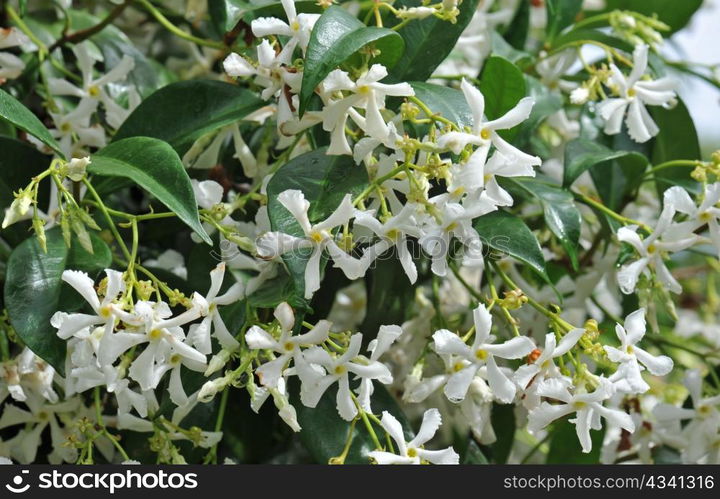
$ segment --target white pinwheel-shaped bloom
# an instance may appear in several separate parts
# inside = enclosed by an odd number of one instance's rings
[[[614,362],[620,363],[618,370],[608,379],[614,383],[617,390],[626,393],[645,393],[650,387],[643,379],[641,373],[643,366],[653,375],[660,376],[668,374],[673,368],[673,360],[665,355],[654,356],[636,345],[646,333],[645,309],[641,308],[626,317],[624,325],[616,324],[616,334],[621,343],[619,348],[605,345],[604,348],[610,360]]]
[[[83,297],[93,310],[94,314],[55,312],[51,319],[51,325],[58,329],[57,334],[60,338],[66,340],[91,327],[103,326],[104,330],[103,337],[110,337],[115,326],[114,302],[125,289],[125,283],[123,279],[123,273],[106,268],[107,283],[105,295],[101,300],[95,289],[93,280],[84,272],[72,270],[65,270],[62,275],[62,280],[70,285]]]
[[[240,344],[229,331],[219,311],[219,306],[231,305],[244,297],[244,284],[236,281],[224,294],[219,294],[224,278],[226,267],[225,263],[221,262],[210,273],[211,285],[205,297],[201,297],[196,294],[195,299],[198,303],[200,315],[204,317],[201,322],[190,326],[188,336],[188,343],[193,345],[202,353],[206,355],[212,353],[211,336],[215,337],[223,348],[231,351],[237,349]]]
[[[48,78],[48,88],[53,95],[67,95],[77,97],[83,100],[89,100],[97,103],[102,102],[106,112],[106,119],[112,128],[118,128],[129,114],[133,106],[139,104],[139,99],[134,96],[130,99],[131,103],[131,109],[125,109],[114,100],[106,90],[107,85],[124,80],[134,67],[134,59],[126,54],[111,70],[99,77],[94,76],[94,67],[95,61],[85,45],[80,44],[73,47],[82,78],[82,85],[78,86],[64,79],[54,78]]]
[[[20,57],[8,52],[0,52],[0,82],[10,79],[14,79],[21,75],[25,68],[25,64]],[[0,28],[0,50],[17,46],[24,45],[30,42],[28,37],[16,28]]]
[[[576,328],[565,334],[558,343],[555,333],[548,333],[545,338],[544,348],[535,359],[517,369],[513,379],[524,392],[523,402],[526,407],[533,408],[540,404],[540,397],[537,389],[548,379],[557,379],[570,386],[571,382],[567,377],[563,376],[553,360],[569,352],[576,345],[585,332],[583,328]]]
[[[402,335],[403,331],[401,327],[396,325],[381,325],[376,338],[371,341],[368,346],[368,350],[370,353],[369,361],[373,362],[378,361],[381,356],[386,353],[397,339]],[[371,404],[371,397],[374,391],[374,387],[372,379],[367,377],[362,377],[358,393],[358,401],[363,410],[372,413]],[[378,379],[381,383],[387,384],[392,382],[392,376]]]
[[[392,382],[392,375],[387,366],[376,360],[372,360],[359,355],[362,342],[362,333],[357,333],[351,337],[347,350],[341,355],[334,355],[319,347],[312,347],[303,353],[304,362],[299,365],[296,361],[297,372],[302,382],[301,391],[301,400],[304,405],[311,408],[316,407],[322,396],[330,386],[337,382],[338,386],[336,399],[337,409],[340,416],[347,421],[354,419],[358,413],[350,388],[349,374],[352,373],[361,379],[378,380],[386,384]]]
[[[513,338],[503,343],[494,344],[495,337],[490,334],[492,323],[491,313],[481,304],[473,311],[475,330],[475,337],[472,345],[467,345],[457,334],[445,329],[437,331],[433,334],[434,346],[435,351],[441,355],[455,355],[462,359],[455,367],[456,372],[449,377],[444,389],[444,393],[450,401],[457,403],[464,399],[471,383],[480,368],[485,366],[488,383],[491,390],[496,398],[503,403],[510,403],[515,398],[516,386],[501,370],[495,361],[495,357],[506,359],[518,359],[527,355],[535,349],[535,345],[530,338],[522,336]]]
[[[396,452],[376,451],[369,452],[369,456],[378,464],[382,465],[399,464],[413,465],[426,463],[439,464],[459,464],[459,456],[452,447],[441,450],[427,450],[423,446],[434,437],[442,422],[440,412],[435,408],[427,410],[424,414],[421,426],[416,436],[410,442],[406,441],[402,426],[396,418],[386,411],[382,414],[381,425],[395,443]]]
[[[339,70],[335,70],[328,75],[323,83],[324,91],[329,94],[342,91],[351,93],[347,97],[331,102],[325,106],[322,112],[324,130],[331,132],[331,142],[326,153],[336,155],[351,155],[352,151],[345,135],[345,128],[349,116],[368,136],[383,142],[387,141],[389,136],[395,136],[395,129],[387,124],[381,114],[381,109],[385,108],[385,100],[387,96],[401,97],[414,96],[414,91],[408,83],[388,84],[379,83],[388,75],[387,69],[382,65],[374,64],[353,83],[346,72]],[[356,109],[365,109],[364,117]]]
[[[282,5],[287,18],[287,22],[274,17],[265,17],[256,19],[252,21],[251,26],[253,33],[256,37],[263,37],[274,35],[289,37],[281,53],[290,60],[295,49],[298,45],[304,52],[309,42],[311,33],[315,23],[320,16],[319,14],[297,14],[296,8],[293,0],[281,0]]]
[[[328,337],[331,325],[329,321],[321,320],[309,332],[299,335],[293,335],[293,330],[295,319],[293,311],[288,303],[284,302],[275,307],[274,315],[280,326],[280,335],[277,339],[267,331],[257,326],[252,327],[245,333],[245,340],[249,348],[257,350],[271,350],[277,355],[274,359],[261,365],[255,371],[262,385],[266,387],[277,388],[279,383],[282,379],[284,371],[291,359],[295,359],[296,363],[302,361],[301,357],[302,353],[301,347],[316,345],[323,343]]]
[[[401,211],[383,223],[376,219],[372,211],[358,212],[355,217],[354,225],[366,227],[379,237],[379,241],[365,249],[361,258],[365,267],[369,267],[371,263],[391,249],[396,248],[398,253],[398,258],[410,282],[414,283],[417,279],[417,270],[408,246],[407,236],[419,238],[421,233],[417,219],[415,215],[418,209],[417,204],[407,203]]]
[[[145,349],[133,360],[128,372],[130,377],[139,383],[142,390],[154,389],[168,370],[173,370],[169,388],[173,397],[178,400],[185,399],[180,378],[180,366],[183,365],[195,371],[202,372],[206,367],[206,356],[187,344],[184,332],[180,326],[197,319],[203,303],[195,303],[192,308],[181,314],[173,317],[170,308],[163,302],[138,301],[135,305],[134,317],[122,317],[125,322],[129,321],[141,324],[142,332],[115,333],[112,338],[114,343],[107,358],[117,357],[133,345],[146,344]]]
[[[636,47],[633,54],[633,68],[627,79],[614,64],[609,65],[612,71],[609,85],[620,97],[606,99],[598,104],[598,112],[605,122],[604,132],[608,134],[615,134],[620,133],[624,117],[631,138],[637,142],[642,143],[649,140],[658,133],[659,129],[646,109],[646,105],[669,107],[673,105],[676,99],[674,90],[675,82],[670,78],[666,77],[656,80],[643,80],[648,64],[648,45],[641,44]]]
[[[452,239],[455,238],[464,245],[463,260],[463,265],[476,266],[482,265],[483,261],[482,249],[483,245],[479,235],[472,225],[473,219],[478,216],[475,210],[467,209],[458,203],[452,203],[448,202],[441,205],[438,219],[430,218],[423,228],[419,242],[425,252],[432,258],[431,269],[433,273],[439,276],[446,276],[448,264],[447,260],[450,252]]]
[[[90,99],[82,99],[75,109],[67,113],[49,113],[52,118],[56,128],[50,130],[53,137],[58,139],[61,149],[68,157],[72,157],[74,152],[86,147],[93,147],[100,148],[105,146],[107,139],[105,129],[99,124],[90,125],[91,116],[97,110],[97,101]],[[35,143],[40,147],[44,146],[35,138]]]
[[[458,155],[469,143],[478,147],[468,160],[468,166],[480,169],[484,175],[488,155],[492,146],[507,159],[501,162],[511,163],[513,168],[508,165],[504,166],[505,176],[512,176],[516,175],[533,176],[534,172],[532,166],[541,164],[540,158],[526,154],[505,141],[498,133],[499,130],[509,129],[525,121],[529,116],[534,104],[533,99],[528,97],[521,99],[515,107],[497,120],[485,121],[485,100],[483,94],[474,86],[463,79],[461,87],[466,100],[471,109],[473,116],[473,125],[471,133],[461,132],[449,132],[441,136],[438,140],[438,146],[449,150]],[[499,170],[494,173],[500,175]]]
[[[680,407],[665,403],[659,404],[652,410],[657,421],[664,425],[677,424],[681,421],[688,421],[681,429],[685,445],[682,452],[683,462],[688,463],[697,463],[704,457],[710,455],[710,462],[718,463],[718,434],[720,430],[720,395],[702,396],[703,377],[698,369],[690,369],[685,374],[684,383],[689,392],[692,403],[692,408]]]
[[[278,200],[292,215],[298,223],[305,237],[297,237],[280,232],[269,232],[260,237],[257,243],[257,250],[259,255],[264,258],[274,258],[291,251],[303,251],[311,250],[304,274],[305,282],[305,298],[309,299],[320,286],[320,262],[323,251],[327,250],[335,265],[341,269],[349,279],[356,279],[364,275],[365,271],[361,261],[352,257],[343,251],[337,244],[332,234],[334,228],[347,224],[354,215],[355,211],[352,205],[350,194],[346,195],[336,210],[326,219],[315,224],[311,223],[308,214],[310,204],[300,190],[290,189],[278,194]]]
[[[605,418],[613,424],[633,433],[635,429],[635,425],[630,415],[619,410],[605,407],[601,404],[615,393],[613,383],[602,376],[599,380],[599,385],[593,392],[587,393],[583,392],[572,394],[564,384],[555,379],[548,380],[537,390],[540,396],[560,401],[560,404],[551,404],[546,401],[528,413],[528,430],[532,432],[540,431],[552,422],[569,414],[575,413],[575,417],[569,421],[575,424],[578,438],[585,453],[592,451],[591,429],[598,430],[602,428],[601,418]]]
[[[654,230],[647,238],[641,239],[637,232],[638,228],[635,224],[620,228],[617,233],[618,239],[631,245],[641,257],[637,260],[625,265],[618,271],[617,276],[618,283],[623,293],[628,294],[633,293],[641,274],[648,274],[648,266],[654,270],[659,280],[671,291],[679,294],[683,289],[666,266],[663,257],[663,253],[680,251],[694,245],[699,237],[691,233],[680,239],[664,239],[665,234],[672,234],[674,227],[672,221],[674,214],[674,209],[670,206],[665,206]]]
[[[302,430],[297,419],[297,414],[294,406],[290,404],[286,386],[286,382],[284,378],[280,378],[276,387],[259,387],[255,386],[252,390],[251,401],[251,409],[257,414],[267,399],[271,396],[281,418],[293,431],[298,432]]]
[[[671,207],[676,211],[687,215],[688,219],[674,225],[674,229],[671,235],[674,239],[692,237],[692,233],[707,223],[710,238],[720,257],[720,209],[716,206],[720,200],[720,182],[716,182],[705,187],[701,203],[697,206],[690,197],[686,190],[679,186],[674,186],[666,190],[664,194],[664,204]]]

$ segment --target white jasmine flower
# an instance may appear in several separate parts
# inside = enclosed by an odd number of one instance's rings
[[[424,463],[441,464],[459,464],[459,455],[450,447],[438,451],[428,450],[423,447],[434,436],[442,422],[438,409],[429,409],[424,413],[422,424],[415,438],[408,443],[405,439],[403,428],[399,421],[387,411],[383,412],[381,423],[385,430],[395,443],[396,452],[380,451],[376,450],[369,453],[369,456],[373,458],[377,464],[420,464]]]
[[[560,380],[570,386],[571,381],[561,374],[553,360],[569,352],[577,343],[586,331],[581,328],[577,328],[570,331],[561,338],[559,344],[555,333],[548,333],[545,338],[544,348],[535,359],[517,369],[513,379],[524,392],[523,404],[530,409],[540,404],[540,397],[538,393],[538,387],[547,379],[551,378]]]
[[[627,393],[644,393],[651,387],[642,379],[641,372],[644,366],[652,375],[661,376],[668,374],[673,369],[673,360],[666,356],[654,356],[637,346],[645,334],[646,329],[645,314],[645,309],[641,308],[627,316],[624,325],[616,324],[616,334],[621,343],[620,349],[605,344],[604,348],[611,361],[620,363],[618,370],[608,379],[614,383],[617,390]]]
[[[689,219],[675,225],[673,233],[668,235],[674,239],[682,239],[691,236],[699,228],[707,224],[710,238],[720,257],[720,208],[716,207],[720,199],[720,181],[705,186],[701,203],[697,207],[685,189],[679,186],[674,186],[666,190],[664,194],[664,204],[679,212],[686,214]]]
[[[403,331],[401,327],[396,325],[381,325],[376,338],[371,341],[368,346],[368,351],[372,352],[369,358],[371,362],[378,361],[380,357],[386,353],[397,339],[402,335]],[[362,377],[358,393],[358,401],[363,410],[372,413],[371,404],[371,397],[374,391],[372,379],[366,377]],[[388,378],[379,378],[380,383],[388,384],[392,382],[392,375]]]
[[[389,74],[383,65],[373,64],[367,72],[359,77],[356,82],[352,81],[346,72],[339,70],[335,70],[328,75],[323,85],[326,92],[331,93],[342,91],[350,92],[350,95],[326,105],[323,111],[323,126],[324,130],[331,132],[331,141],[327,154],[341,155],[345,154],[350,155],[352,151],[345,135],[345,129],[348,117],[352,118],[355,123],[369,136],[384,142],[391,134],[391,130],[386,123],[380,112],[385,106],[385,100],[387,96],[401,97],[414,95],[414,91],[408,83],[390,84],[379,83]],[[355,109],[365,109],[365,115],[361,116]]]
[[[365,271],[361,261],[354,258],[343,251],[336,243],[331,233],[334,228],[348,223],[355,213],[349,194],[345,196],[336,210],[325,220],[314,224],[310,222],[308,215],[310,204],[300,190],[290,189],[279,194],[278,200],[292,215],[297,221],[305,236],[301,238],[278,232],[269,232],[263,235],[257,242],[257,250],[259,255],[265,258],[275,258],[289,251],[310,249],[311,253],[305,269],[305,298],[309,299],[320,286],[320,262],[323,251],[327,250],[335,265],[341,269],[349,279],[356,279],[363,275]]]
[[[353,373],[360,378],[371,380],[376,379],[386,384],[392,382],[392,376],[387,366],[376,360],[372,360],[359,355],[362,341],[362,333],[357,333],[352,336],[346,351],[341,355],[332,355],[320,347],[313,347],[305,351],[303,355],[304,361],[309,365],[298,365],[298,373],[302,381],[301,394],[302,403],[306,406],[312,408],[316,407],[323,394],[333,384],[337,382],[338,386],[336,400],[338,412],[343,419],[350,422],[359,413],[351,394],[349,382],[349,373]]]
[[[271,388],[276,388],[283,375],[284,370],[291,359],[296,359],[296,364],[302,355],[301,346],[320,345],[328,338],[331,322],[320,320],[311,330],[304,334],[292,336],[295,319],[293,311],[289,304],[283,302],[276,307],[274,314],[280,326],[280,336],[277,340],[267,331],[257,326],[253,326],[246,332],[245,340],[249,348],[257,350],[272,350],[277,356],[271,361],[265,363],[255,370],[262,385]]]
[[[272,35],[277,35],[289,37],[282,51],[290,60],[296,46],[300,46],[304,53],[309,42],[312,29],[320,14],[297,14],[296,8],[293,0],[281,0],[282,5],[287,18],[287,22],[277,18],[272,17],[259,18],[252,21],[251,26],[253,33],[256,37],[264,37]]]
[[[619,410],[603,407],[602,402],[610,398],[614,393],[613,383],[604,378],[600,377],[598,387],[591,393],[582,392],[571,394],[563,384],[554,380],[549,380],[540,387],[538,395],[560,401],[560,404],[551,404],[546,401],[536,408],[530,411],[528,418],[528,431],[535,432],[541,430],[553,421],[576,412],[575,418],[570,420],[576,427],[576,432],[583,450],[586,454],[592,450],[591,429],[602,429],[601,418],[606,418],[613,424],[625,429],[632,433],[635,429],[634,422],[629,415]]]
[[[673,105],[676,98],[674,90],[675,82],[667,77],[656,80],[643,80],[648,64],[648,45],[642,44],[636,46],[633,55],[633,69],[627,79],[614,64],[609,65],[612,71],[609,84],[620,97],[606,99],[598,104],[598,112],[605,121],[605,133],[613,135],[620,132],[623,119],[627,114],[625,122],[631,138],[637,142],[646,142],[658,133],[659,129],[646,109],[645,105],[669,107]]]
[[[500,344],[494,344],[495,337],[490,334],[492,323],[491,315],[481,303],[473,312],[475,335],[473,343],[470,347],[457,335],[446,329],[441,329],[433,334],[434,348],[439,355],[455,355],[461,358],[456,367],[456,371],[448,380],[444,390],[445,394],[450,401],[456,403],[462,401],[465,397],[469,387],[479,368],[484,365],[487,369],[486,373],[490,388],[497,399],[505,403],[510,403],[514,398],[516,391],[516,385],[500,370],[495,361],[495,357],[507,359],[516,359],[524,357],[536,347],[529,337],[517,337]]]

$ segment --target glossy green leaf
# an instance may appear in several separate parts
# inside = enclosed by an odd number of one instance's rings
[[[0,214],[11,204],[14,198],[14,192],[26,187],[32,177],[39,174],[48,168],[51,158],[41,153],[33,145],[3,135],[0,139],[0,184]],[[27,224],[17,223],[3,230],[1,236],[13,245],[20,244],[27,236]],[[45,209],[43,202],[47,197],[49,189],[48,183],[41,183],[39,199],[40,209]]]
[[[471,438],[469,442],[465,451],[465,455],[462,464],[465,465],[481,465],[490,464],[487,458],[474,439]]]
[[[418,99],[424,102],[432,112],[445,118],[457,124],[461,127],[471,127],[473,124],[473,118],[472,113],[466,101],[462,92],[456,89],[431,83],[417,82],[410,82]]]
[[[515,439],[516,425],[514,406],[510,404],[503,404],[493,403],[491,414],[491,423],[498,439],[490,446],[493,464],[503,464],[507,463]]]
[[[189,177],[182,164],[178,155],[167,143],[157,139],[146,137],[131,137],[110,144],[92,156],[92,162],[88,169],[90,173],[101,176],[122,177],[132,180],[160,201],[172,211],[207,243],[213,244],[200,222],[196,200]]]
[[[553,45],[557,50],[566,45],[572,44],[576,42],[590,40],[600,42],[604,44],[624,51],[630,53],[633,51],[633,45],[621,39],[598,30],[583,28],[571,30],[562,34],[555,39]]]
[[[546,178],[534,178],[517,177],[505,179],[511,184],[522,189],[536,199],[542,207],[545,221],[548,227],[557,238],[567,253],[574,268],[578,269],[577,249],[579,244],[582,218],[574,200],[573,194],[560,186],[556,185]]]
[[[586,139],[578,138],[568,143],[566,147],[565,153],[564,174],[563,183],[567,188],[574,183],[584,172],[597,165],[599,169],[605,165],[609,165],[609,161],[629,156],[633,157],[637,161],[647,161],[642,155],[636,152],[610,149],[597,142]]]
[[[367,27],[345,9],[338,6],[331,6],[323,13],[314,26],[306,53],[300,97],[299,114],[303,114],[316,88],[329,73],[341,65],[354,54],[364,47],[370,45],[380,52],[378,56],[373,58],[370,63],[378,63],[390,68],[401,58],[404,48],[403,38],[396,32],[386,28]]]
[[[606,0],[606,10],[611,11],[616,9],[629,10],[650,16],[656,15],[659,19],[667,24],[671,27],[671,33],[679,30],[686,26],[692,17],[703,4],[703,0]]]
[[[524,50],[530,27],[530,12],[531,2],[520,2],[509,26],[503,35],[503,38],[514,48],[518,50]]]
[[[64,158],[64,153],[62,152],[58,143],[52,136],[49,131],[34,114],[21,103],[5,91],[0,88],[0,118],[6,120],[18,128],[30,134],[55,151],[59,156]]]
[[[267,185],[268,205],[268,213],[273,230],[299,237],[304,237],[304,233],[295,219],[279,202],[277,198],[279,194],[288,189],[297,189],[303,192],[310,205],[308,215],[311,222],[315,223],[324,220],[338,207],[346,194],[357,195],[368,185],[368,177],[365,169],[357,166],[350,156],[328,156],[324,147],[304,154],[293,159],[278,170]],[[304,273],[309,255],[307,251],[298,250],[284,254],[283,259],[290,274],[297,297],[301,298],[305,295]]]
[[[674,160],[692,160],[702,157],[696,127],[684,103],[680,101],[673,109],[665,109],[661,107],[650,108],[653,117],[660,130],[655,138],[651,156],[653,165],[658,165],[662,163]],[[674,185],[680,185],[687,189],[696,190],[698,185],[690,175],[694,168],[680,166],[663,169],[653,174],[658,191],[661,195],[668,188]]]
[[[302,428],[299,436],[304,446],[318,464],[327,464],[329,459],[341,455],[349,434],[350,423],[339,417],[336,407],[337,384],[330,387],[321,399],[316,408],[312,409],[304,406],[299,400],[297,383],[292,383],[291,401],[296,408],[299,423]],[[373,413],[378,414],[387,411],[397,418],[403,427],[408,441],[414,437],[412,430],[404,414],[393,398],[384,386],[376,382],[372,400]],[[362,422],[355,424],[353,440],[345,464],[369,464],[369,452],[375,450],[375,446],[368,432]],[[373,425],[376,434],[381,443],[385,442],[384,430],[377,425]]]
[[[583,0],[546,0],[547,22],[546,31],[548,41],[552,43],[553,40],[560,32],[573,23],[576,17],[580,12],[582,8]]]
[[[64,368],[66,342],[56,336],[56,329],[51,326],[50,319],[54,313],[61,309],[62,287],[62,273],[66,268],[86,271],[93,274],[110,266],[112,259],[110,249],[94,232],[90,233],[93,246],[93,254],[87,253],[76,240],[70,250],[66,247],[59,227],[46,231],[47,245],[47,254],[42,251],[35,237],[28,238],[13,251],[8,261],[7,273],[4,291],[4,300],[9,313],[11,323],[19,336],[32,351],[52,365],[63,376]]]
[[[500,253],[508,255],[525,263],[542,276],[546,278],[545,267],[545,261],[537,239],[522,219],[504,211],[496,211],[482,216],[474,220],[473,225],[479,234],[483,243]]]
[[[599,464],[600,454],[605,430],[591,430],[592,450],[588,453],[583,452],[576,433],[576,427],[565,419],[555,423],[550,431],[551,432],[548,455],[547,454],[546,464]]]
[[[146,99],[133,111],[114,136],[113,142],[130,137],[151,137],[168,142],[182,157],[198,138],[212,131],[240,120],[265,104],[253,92],[228,83],[209,80],[192,80],[174,83],[166,86],[154,93]]]
[[[425,81],[432,75],[435,70],[447,57],[454,48],[457,41],[475,13],[479,0],[464,0],[458,7],[460,11],[455,24],[432,17],[420,20],[415,20],[402,27],[399,31],[405,41],[405,51],[403,56],[390,73],[390,80],[395,81]],[[393,3],[394,8],[415,7],[422,5],[422,0],[398,0]]]
[[[499,56],[491,56],[485,63],[480,77],[479,88],[485,98],[485,115],[490,120],[498,119],[514,107],[526,94],[526,84],[524,76],[515,64]],[[506,139],[510,139],[519,129],[519,125],[511,130],[504,130],[499,133]]]

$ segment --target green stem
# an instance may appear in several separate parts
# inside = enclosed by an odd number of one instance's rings
[[[647,225],[641,222],[621,215],[597,201],[583,194],[573,192],[576,199],[604,213],[610,217],[626,225],[636,225],[648,233],[652,233],[652,229]]]
[[[38,47],[38,55],[41,62],[48,51],[47,46],[38,38],[17,13],[12,6],[6,4],[6,12],[15,25]]]
[[[660,164],[652,168],[645,173],[645,177],[649,176],[663,170],[674,167],[689,167],[694,168],[698,166],[702,165],[702,162],[697,160],[672,160]]]
[[[147,0],[137,0],[164,28],[179,37],[202,46],[204,46],[220,50],[224,50],[226,48],[223,43],[196,37],[183,31],[175,25],[169,20],[156,8]]]
[[[119,233],[106,207],[97,192],[89,181],[85,178],[83,178],[83,182],[94,199],[97,203],[98,207],[103,214],[109,227],[120,247],[125,257],[128,261],[128,263],[132,262],[131,254]]]

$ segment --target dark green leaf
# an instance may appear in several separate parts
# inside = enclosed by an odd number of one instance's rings
[[[61,157],[65,157],[59,145],[47,129],[34,114],[21,103],[5,91],[0,88],[0,118],[8,121],[18,128],[28,133],[36,138],[55,151]]]
[[[651,16],[656,15],[659,19],[667,24],[671,27],[671,33],[677,31],[686,26],[694,14],[703,5],[703,0],[654,0],[650,1],[646,0],[606,0],[606,9],[608,11],[617,9],[628,10]]]
[[[95,233],[90,233],[94,252],[89,255],[76,240],[69,251],[65,245],[60,229],[55,228],[47,231],[47,254],[42,251],[35,237],[28,238],[13,251],[8,262],[7,275],[4,290],[4,300],[9,313],[11,323],[19,336],[32,351],[52,365],[60,374],[64,376],[65,342],[56,336],[56,330],[50,325],[50,319],[54,313],[61,309],[62,272],[66,269],[75,269],[93,273],[110,266],[112,259],[110,249]]]
[[[571,192],[550,182],[549,179],[516,177],[506,179],[507,182],[519,187],[538,200],[543,210],[545,221],[548,227],[558,239],[570,258],[573,267],[577,270],[578,266],[577,250],[579,242],[582,219]]]
[[[405,51],[403,56],[390,73],[390,78],[394,81],[425,81],[432,75],[435,70],[447,57],[454,48],[458,39],[474,15],[478,4],[478,0],[464,0],[459,6],[460,13],[455,24],[432,17],[420,20],[411,21],[399,31],[405,41]],[[422,0],[398,0],[392,5],[396,8],[409,7],[416,7],[422,5]]]
[[[513,405],[509,404],[504,405],[493,403],[491,415],[491,423],[498,439],[490,446],[492,457],[493,464],[506,464],[513,446],[516,427],[516,420]]]
[[[545,277],[545,261],[537,239],[522,219],[503,211],[496,211],[477,218],[472,225],[478,232],[484,244],[497,251],[513,257],[525,263],[542,276]]]
[[[620,158],[631,156],[638,162],[647,161],[642,155],[636,152],[612,150],[597,142],[585,139],[579,138],[568,143],[565,152],[564,175],[563,184],[567,187],[571,186],[584,172],[597,165],[598,168],[602,169],[604,165],[609,166],[611,161]]]
[[[642,182],[648,163],[646,156],[638,151],[633,154],[627,154],[614,159],[607,163],[601,163],[590,168],[590,174],[600,197],[606,205],[617,212],[621,211],[627,203],[634,198],[635,192]],[[645,147],[632,142],[624,132],[613,137],[613,149],[626,151],[635,148],[641,149]]]
[[[652,151],[652,164],[656,165],[673,160],[692,160],[701,158],[701,154],[697,132],[693,120],[683,102],[679,101],[676,107],[672,109],[665,109],[661,107],[655,107],[651,108],[652,115],[660,130],[655,139]],[[668,188],[674,185],[679,185],[691,190],[696,190],[698,185],[690,175],[693,169],[689,167],[678,166],[660,170],[654,174],[658,191],[661,195]]]
[[[574,30],[571,30],[557,37],[553,44],[556,50],[565,45],[580,41],[593,40],[624,51],[629,53],[633,53],[633,45],[616,37],[609,35],[601,31],[591,29],[582,28]]]
[[[318,84],[332,71],[342,64],[351,56],[364,47],[372,44],[373,48],[381,52],[370,63],[378,63],[390,68],[400,59],[404,49],[404,39],[396,32],[385,28],[367,27],[354,16],[339,6],[332,6],[323,13],[314,26],[306,54],[300,98],[300,115],[304,113],[306,107]]]
[[[471,438],[467,446],[462,464],[467,465],[482,465],[489,464],[488,459],[475,441],[475,440]]]
[[[555,423],[551,431],[550,441],[546,464],[599,464],[600,454],[605,430],[595,431],[591,431],[592,449],[588,454],[583,452],[576,433],[576,426],[564,420]]]
[[[490,120],[498,119],[514,107],[526,94],[526,83],[523,74],[513,63],[499,56],[491,56],[485,63],[480,77],[479,88],[485,98],[485,115]],[[510,130],[504,130],[499,133],[506,139],[510,139],[520,126]]]
[[[198,138],[212,131],[240,120],[264,104],[253,92],[228,83],[208,80],[192,80],[173,83],[159,90],[143,101],[126,120],[113,138],[114,142],[129,137],[144,136],[163,140],[169,143],[182,157]]]
[[[291,393],[291,401],[297,409],[298,421],[302,428],[300,438],[303,444],[318,464],[327,464],[328,460],[341,454],[349,434],[350,423],[339,417],[336,407],[336,398],[337,388],[336,384],[329,388],[321,399],[316,408],[312,409],[306,407],[300,403],[297,384],[293,383],[295,389]],[[372,408],[374,413],[379,414],[383,411],[387,411],[398,419],[404,428],[406,439],[410,440],[414,436],[411,428],[404,414],[386,388],[376,382],[372,400]],[[358,422],[355,427],[353,441],[346,460],[346,464],[369,464],[368,453],[376,449],[368,432],[362,422]],[[385,442],[384,429],[374,424],[374,430],[381,443]]]
[[[582,8],[583,0],[546,0],[547,22],[546,30],[547,36],[547,41],[551,43],[560,32],[573,23],[576,17]]]
[[[111,143],[93,156],[88,171],[96,175],[128,178],[143,188],[175,213],[207,243],[212,244],[211,240],[200,223],[196,200],[190,180],[177,154],[165,141],[147,137],[132,137]]]
[[[368,185],[368,177],[365,169],[357,166],[350,156],[328,156],[324,147],[295,158],[279,169],[267,185],[268,211],[272,229],[299,237],[304,237],[304,233],[295,219],[277,200],[278,195],[287,189],[297,189],[303,192],[310,205],[308,215],[312,224],[324,220],[338,207],[346,194],[357,195]],[[301,299],[304,295],[304,273],[309,255],[307,251],[297,251],[286,253],[283,258],[295,286],[295,292]]]
[[[417,98],[424,102],[432,112],[441,116],[457,124],[461,127],[471,127],[473,124],[473,118],[472,113],[466,101],[462,92],[456,89],[430,83],[418,82],[410,82],[411,85],[415,91]]]
[[[0,137],[0,181],[0,214],[11,204],[14,198],[14,192],[26,187],[32,177],[39,174],[48,168],[51,158],[39,152],[36,148],[29,144],[9,137]],[[27,238],[26,224],[16,224],[3,230],[2,237],[15,246]],[[40,183],[41,193],[38,200],[46,199],[48,190],[47,183]]]
[[[519,5],[511,22],[503,36],[504,39],[514,48],[518,50],[523,50],[529,33],[530,23],[530,2],[522,1]]]

